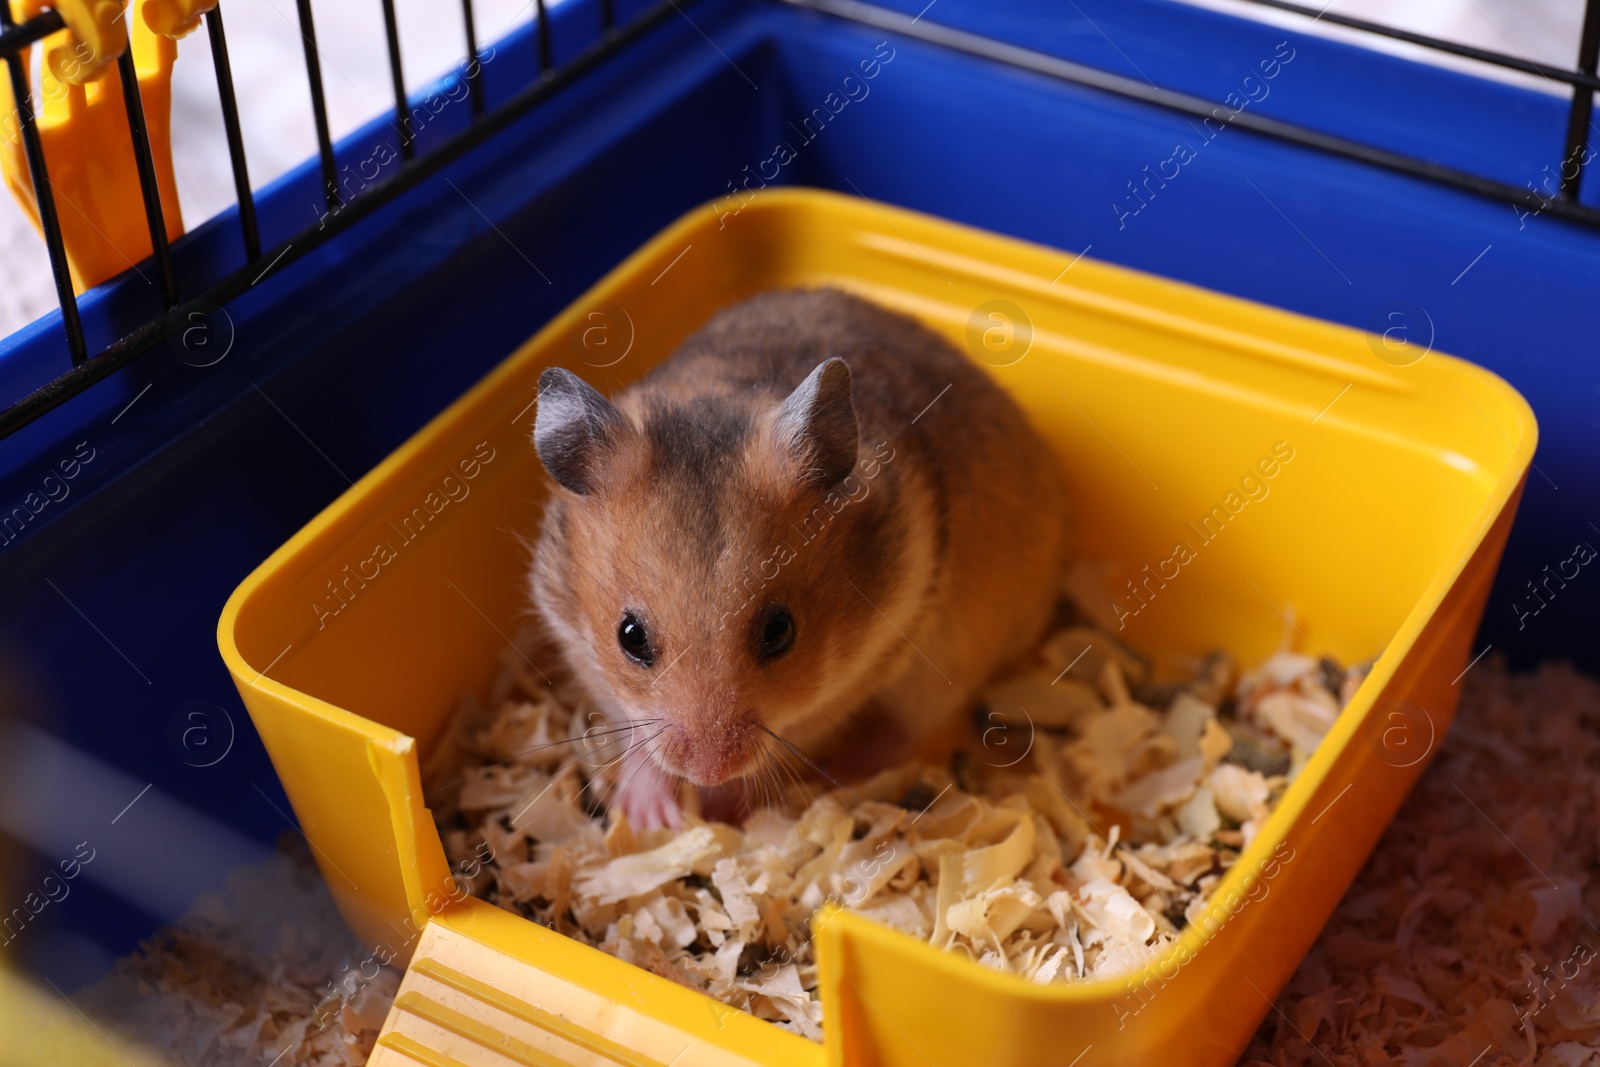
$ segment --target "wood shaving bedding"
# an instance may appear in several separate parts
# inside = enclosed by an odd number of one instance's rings
[[[359,1067],[366,1063],[399,986],[400,971],[387,967],[362,968],[367,953],[344,925],[301,837],[289,834],[266,860],[230,874],[225,892],[202,895],[178,923],[160,929],[135,952],[117,961],[107,976],[73,996],[74,1007],[96,1020],[102,1038],[117,1047],[142,1050],[139,1060],[184,1067]]]
[[[1509,676],[1493,657],[1466,675],[1461,705],[1447,741],[1285,990],[1245,1054],[1243,1064],[1332,1067],[1398,1063],[1413,1067],[1536,1065],[1540,1067],[1600,1067],[1600,795],[1600,683],[1565,664],[1543,664],[1535,674]]]
[[[1363,674],[1284,649],[1242,676],[1221,652],[1198,662],[1155,667],[1076,615],[1048,637],[1026,668],[985,689],[966,742],[945,763],[910,762],[864,782],[820,793],[798,781],[762,783],[759,808],[739,827],[691,818],[687,830],[637,831],[603,808],[629,735],[609,729],[569,691],[532,675],[521,655],[509,655],[487,705],[465,702],[427,773],[431,806],[450,856],[493,856],[470,881],[471,892],[554,930],[819,1041],[822,1022],[809,920],[824,903],[837,903],[922,940],[1040,984],[1104,978],[1132,970],[1165,949],[1199,912],[1325,732]]]
[[[1600,1067],[1600,970],[1581,944],[1600,949],[1600,907],[1600,721],[1600,681],[1551,663],[1532,675],[1510,675],[1493,655],[1464,676],[1461,709],[1439,753],[1280,998],[1240,1062],[1248,1067],[1353,1067],[1357,1065]],[[363,1063],[398,977],[386,968],[379,982],[351,985],[351,967],[365,954],[343,928],[299,837],[291,839],[283,855],[234,875],[226,901],[201,903],[177,933],[164,929],[95,986],[72,997],[102,1028],[171,1055],[172,1062],[216,1067],[277,1062],[277,1067]],[[729,870],[713,868],[709,886],[724,894],[722,913],[746,923],[757,900]],[[1081,937],[1067,951],[1047,950],[1033,976],[1043,982],[1086,969]],[[862,909],[902,928],[915,922],[911,904],[892,890]],[[794,1012],[802,969],[797,962],[792,975],[772,973],[771,995]],[[788,821],[757,813],[744,827],[744,835],[776,843]],[[761,986],[763,967],[741,978],[731,949],[720,960],[745,986]],[[1179,859],[1166,869],[1171,882],[1186,884],[1186,867]],[[1210,848],[1190,846],[1193,863],[1211,865]],[[233,972],[227,983],[217,979],[219,965]]]

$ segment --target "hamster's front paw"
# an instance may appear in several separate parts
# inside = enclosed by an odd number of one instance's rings
[[[619,786],[610,803],[625,815],[631,827],[641,830],[668,828],[681,829],[684,824],[683,814],[677,799],[679,781],[663,769],[648,754],[640,753],[625,758],[620,766]]]

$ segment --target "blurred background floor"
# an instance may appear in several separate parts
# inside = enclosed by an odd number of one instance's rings
[[[294,0],[227,0],[223,7],[252,185],[259,189],[315,153],[316,148]],[[1582,0],[1333,0],[1326,10],[1562,67],[1574,67],[1582,21]],[[233,184],[206,33],[198,31],[181,41],[173,78],[173,160],[185,223],[191,229],[234,203]],[[377,2],[327,1],[312,4],[332,134],[335,141],[392,106],[381,6]],[[52,310],[55,299],[44,245],[10,197],[0,198],[0,337]],[[467,47],[459,18],[438,19],[439,5],[425,0],[395,0],[408,91],[427,84],[464,58]],[[1553,82],[1450,57],[1237,0],[1193,0],[1206,8],[1340,38],[1422,61],[1521,84],[1536,91],[1566,94]],[[488,44],[533,17],[533,0],[474,0],[478,40]],[[322,209],[308,203],[308,225]],[[1070,7],[1062,18],[1086,17]]]

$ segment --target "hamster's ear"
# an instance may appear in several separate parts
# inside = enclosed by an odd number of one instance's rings
[[[781,446],[806,465],[806,480],[823,487],[831,486],[849,475],[856,464],[859,433],[857,418],[852,399],[852,377],[846,361],[834,356],[821,364],[778,406],[774,422],[775,435]]]
[[[552,478],[564,488],[581,495],[591,493],[599,484],[603,455],[618,439],[626,427],[625,420],[610,401],[576,375],[562,368],[548,368],[540,376],[533,439],[541,461]]]

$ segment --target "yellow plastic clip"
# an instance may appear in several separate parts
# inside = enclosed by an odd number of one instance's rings
[[[126,19],[122,0],[55,0],[67,28],[45,39],[40,97],[34,108],[74,287],[80,293],[142,261],[153,252],[116,59],[131,45],[168,240],[176,240],[184,231],[172,164],[170,130],[171,70],[176,54],[175,37],[187,32],[216,0],[138,0],[140,19]],[[0,173],[12,195],[42,235],[37,203],[9,79],[0,79]],[[10,0],[14,17],[20,23],[49,5],[43,0]],[[159,32],[157,25],[178,30],[173,36]],[[29,64],[31,48],[22,50],[22,63]]]
[[[203,16],[215,8],[219,0],[147,0],[142,9],[142,17],[152,30],[161,35],[176,39],[186,36],[199,26]]]
[[[82,85],[95,80],[121,55],[129,42],[120,0],[56,0],[53,6],[62,17],[69,31],[64,42],[60,33],[49,39],[46,46],[46,68],[58,79],[69,84]],[[28,15],[37,14],[40,3],[23,1],[19,6],[30,8]]]

